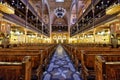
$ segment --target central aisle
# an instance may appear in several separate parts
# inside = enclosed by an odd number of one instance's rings
[[[43,80],[81,80],[79,76],[79,74],[75,69],[71,61],[65,51],[62,47],[63,46],[59,45],[56,50],[54,54],[47,70],[48,71],[45,71],[43,76]]]

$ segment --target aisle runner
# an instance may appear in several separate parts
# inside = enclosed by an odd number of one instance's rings
[[[43,80],[81,80],[79,76],[79,74],[75,69],[68,56],[67,54],[66,56],[66,53],[62,47],[61,46],[57,46],[59,47],[57,48],[55,53],[54,56],[53,56],[49,66],[47,70],[47,71],[44,72]]]

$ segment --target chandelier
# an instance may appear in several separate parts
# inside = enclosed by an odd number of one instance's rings
[[[106,14],[109,15],[110,15],[120,12],[120,3],[116,4],[115,4],[111,6],[106,9]]]
[[[64,8],[60,7],[56,8],[54,11],[55,15],[59,18],[63,18],[64,14],[65,16],[66,10]]]
[[[9,5],[6,3],[2,3],[1,1],[0,6],[0,11],[1,11],[8,14],[14,14],[14,8],[13,8]]]

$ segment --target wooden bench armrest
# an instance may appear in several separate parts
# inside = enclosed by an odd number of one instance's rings
[[[85,66],[83,66],[84,73],[87,75],[95,75],[95,71],[94,70],[90,70]]]
[[[83,71],[87,76],[88,74],[88,70],[85,65],[84,67],[83,65]]]
[[[42,70],[42,65],[38,65],[40,66],[34,71],[34,75],[38,75],[39,77],[39,74]]]

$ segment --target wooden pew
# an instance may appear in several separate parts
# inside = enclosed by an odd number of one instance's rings
[[[40,79],[43,71],[43,68],[47,67],[49,60],[50,62],[49,57],[51,56],[52,52],[55,48],[55,46],[49,46],[48,48],[44,48],[40,49],[42,48],[40,47],[36,49],[33,47],[32,48],[30,47],[26,49],[22,48],[22,49],[15,48],[17,49],[4,49],[0,50],[0,55],[3,56],[8,56],[10,57],[6,59],[9,60],[7,61],[12,60],[14,61],[14,59],[19,58],[21,58],[25,56],[31,56],[32,57],[31,62],[32,60],[32,75],[34,75],[34,74],[38,76],[39,80]]]
[[[117,49],[113,49],[110,47],[100,47],[92,46],[94,47],[88,46],[84,46],[72,45],[68,44],[70,45],[63,45],[63,46],[68,53],[70,57],[75,65],[75,68],[78,70],[80,70],[81,66],[80,63],[81,65],[81,50],[92,50],[90,51],[97,50],[95,51],[100,50],[104,51],[107,50],[112,50],[110,49],[115,50]],[[119,50],[120,50],[120,49],[119,48]]]
[[[75,54],[76,56],[76,52],[79,53],[81,53],[81,50],[97,50],[95,49],[99,50],[103,49],[101,50],[111,50],[111,47],[101,47],[97,46],[99,47],[94,46],[94,47],[89,46],[85,46],[71,45],[63,45],[63,47],[64,47],[67,52],[68,50],[68,52],[71,57],[73,61],[75,57],[76,59]],[[79,54],[78,53],[78,55],[79,55]]]
[[[82,51],[81,58],[82,72],[82,77],[86,80],[90,79],[94,79],[95,75],[95,67],[94,69],[95,61],[95,57],[96,55],[100,55],[104,56],[102,55],[106,56],[109,55],[113,55],[114,54],[115,55],[120,55],[119,52],[120,54],[120,51],[119,50],[113,51],[115,50],[108,51],[110,50],[103,51],[99,50],[101,51],[97,50],[99,51],[86,51],[82,50],[81,53]]]
[[[22,48],[23,47],[30,47],[39,46],[48,47],[46,46],[56,45],[54,44],[40,44],[36,43],[38,44],[30,43],[25,43],[23,44],[10,44],[10,48],[14,48],[18,47]]]
[[[43,59],[44,53],[42,50],[41,52],[38,50],[33,50],[35,51],[31,50],[4,50],[0,51],[0,56],[1,58],[0,59],[4,59],[1,61],[12,61],[16,62],[21,60],[23,57],[27,56],[31,56],[31,61],[32,73],[33,77],[35,75],[39,77],[37,78],[41,78],[38,76],[42,75],[43,72],[42,67],[43,63],[44,65]]]
[[[95,66],[96,80],[120,80],[120,55],[110,55],[108,56],[96,56],[95,61]]]
[[[66,50],[69,54],[75,65],[75,68],[80,71],[81,69],[81,67],[83,68],[83,72],[82,70],[83,76],[82,74],[83,78],[87,78],[85,79],[87,80],[88,75],[89,76],[93,76],[91,77],[92,79],[93,80],[93,79],[95,76],[94,68],[94,64],[93,65],[91,64],[89,66],[89,63],[94,63],[96,63],[91,61],[93,60],[88,58],[87,62],[89,62],[87,63],[85,64],[88,64],[87,69],[86,67],[81,66],[81,55],[81,50],[86,50],[87,52],[87,50],[92,52],[93,50],[95,54],[97,53],[98,54],[102,54],[97,52],[101,52],[102,51],[103,52],[104,50],[106,55],[107,52],[106,51],[113,51],[111,52],[116,51],[118,51],[119,53],[120,49],[120,48],[111,48],[110,45],[91,45],[85,46],[87,45],[83,46],[85,45],[80,46],[76,45],[78,46],[74,45],[63,45]],[[114,54],[115,53],[116,55],[116,52],[112,53]],[[84,62],[86,62],[85,60]],[[94,57],[93,58],[94,60]],[[83,63],[83,60],[82,61]]]
[[[31,57],[29,56],[24,57],[21,61],[17,62],[13,62],[11,61],[7,62],[3,62],[5,59],[2,61],[1,56],[0,57],[1,61],[0,59],[0,80],[31,80]]]
[[[19,50],[23,51],[21,50],[25,51],[29,50],[30,52],[30,49],[32,53],[34,50],[44,50],[44,54],[45,53],[47,54],[43,57],[47,57],[49,54],[49,58],[51,54],[50,53],[54,50],[55,46],[56,45],[52,45],[50,46],[45,47],[41,46],[33,46],[35,47],[30,46],[26,47],[27,46],[23,47],[19,47],[21,48],[17,47],[8,49],[4,49],[0,50],[1,51],[3,51],[7,50],[5,51],[9,50],[7,51],[16,50],[14,51],[18,50],[19,52]],[[53,49],[53,50],[52,51],[52,49]]]

